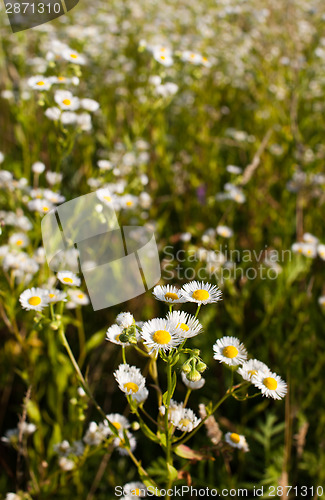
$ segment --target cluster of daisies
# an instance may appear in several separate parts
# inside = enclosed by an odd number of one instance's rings
[[[200,65],[208,68],[211,67],[211,63],[208,58],[199,53],[188,50],[186,50],[179,52],[175,52],[169,47],[161,45],[147,43],[144,39],[140,43],[140,49],[142,50],[147,49],[152,55],[155,60],[161,64],[166,67],[171,67],[174,63],[174,56],[178,57],[179,60],[198,66]]]
[[[287,394],[287,385],[277,374],[273,372],[261,361],[254,359],[247,360],[247,352],[243,344],[236,337],[226,336],[217,340],[213,347],[214,355],[214,359],[226,364],[234,369],[237,369],[237,373],[246,381],[252,384],[260,390],[263,396],[270,397],[276,399],[281,399]]]
[[[23,309],[28,310],[33,310],[39,312],[51,304],[54,304],[60,302],[66,302],[66,308],[72,309],[78,306],[87,305],[89,304],[89,296],[79,288],[81,281],[72,271],[59,271],[57,274],[57,278],[62,285],[69,287],[76,287],[74,288],[61,290],[54,287],[43,287],[45,288],[35,287],[30,288],[22,292],[19,298],[20,303]]]

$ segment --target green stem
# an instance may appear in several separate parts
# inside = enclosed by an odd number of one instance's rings
[[[126,364],[126,359],[125,350],[125,346],[122,346],[122,359],[124,364]]]
[[[195,320],[197,318],[201,307],[201,304],[198,304],[195,316]]]

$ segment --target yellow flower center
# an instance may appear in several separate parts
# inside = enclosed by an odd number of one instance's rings
[[[65,276],[62,280],[63,282],[72,284],[73,282],[72,278],[66,277]]]
[[[43,81],[39,81],[38,83],[37,81],[37,85],[42,86],[46,83]]]
[[[180,420],[179,423],[181,425],[186,426],[190,424],[191,420],[187,418],[184,418]]]
[[[46,213],[49,209],[49,207],[45,206],[43,208],[44,213],[45,211]]]
[[[208,291],[206,290],[198,289],[193,292],[192,297],[193,298],[196,300],[201,301],[207,300],[209,297],[210,296]]]
[[[190,56],[191,59],[192,57],[192,60],[195,56],[196,55],[192,53]]]
[[[82,299],[84,298],[84,294],[79,294],[78,293],[77,298]]]
[[[59,76],[58,79],[60,81],[65,81],[65,77],[61,76]]]
[[[105,199],[108,203],[109,202],[113,199],[109,196],[104,196],[104,201]]]
[[[230,439],[233,443],[238,444],[240,441],[240,437],[237,433],[233,433],[230,435]]]
[[[169,343],[171,339],[171,336],[169,332],[164,330],[157,330],[153,335],[153,340],[157,343],[163,345],[165,345]]]
[[[179,298],[177,294],[172,292],[167,292],[165,295],[165,299],[178,300]]]
[[[112,425],[118,430],[120,430],[122,426],[121,425],[119,422],[112,422]]]
[[[131,494],[135,496],[138,496],[139,498],[140,494],[140,490],[141,489],[137,488],[133,490],[131,490]]]
[[[239,351],[238,350],[235,346],[228,346],[223,349],[223,355],[228,358],[233,358],[237,356]]]
[[[186,323],[182,323],[176,326],[180,326],[180,328],[184,331],[188,331],[189,329],[188,325],[184,324]]]
[[[75,54],[70,54],[70,57],[74,59],[77,59],[79,57]]]
[[[131,392],[136,393],[139,389],[138,385],[137,384],[132,382],[129,382],[124,384],[124,388],[128,391],[133,391]]]
[[[33,306],[38,306],[41,302],[41,298],[37,296],[33,296],[28,299],[28,303]]]
[[[119,333],[115,338],[116,341],[119,341],[120,335]]]
[[[49,294],[49,298],[52,298],[50,299],[55,298],[55,294],[51,293]]]
[[[257,374],[257,370],[251,370],[247,372],[249,373],[248,374],[252,377],[252,376]]]
[[[161,57],[161,60],[165,60],[166,59],[165,56],[161,55],[160,59]]]
[[[69,99],[65,99],[61,102],[64,104],[68,106],[71,104],[71,100]]]
[[[16,245],[21,246],[23,244],[23,240],[20,239],[16,241]]]
[[[278,385],[277,381],[272,377],[265,377],[263,381],[264,385],[270,390],[276,390]]]
[[[128,206],[132,206],[133,204],[133,202],[131,201],[127,201],[126,204]]]

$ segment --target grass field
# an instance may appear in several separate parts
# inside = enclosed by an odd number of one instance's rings
[[[325,476],[324,352],[325,276],[325,142],[325,4],[319,0],[220,0],[216,1],[96,0],[88,4],[81,2],[69,14],[32,29],[12,33],[2,4],[0,55],[0,253],[1,277],[0,308],[1,347],[0,356],[0,499],[17,500],[139,498],[146,487],[173,499],[164,489],[184,486],[183,498],[196,498],[189,488],[216,490],[226,498],[255,498],[324,498]],[[50,269],[44,247],[55,238],[50,231],[42,240],[41,221],[53,208],[94,191],[99,207],[96,217],[105,225],[104,210],[115,209],[120,226],[143,226],[155,234],[161,268],[159,286],[121,304],[94,310],[84,276],[73,267],[77,251],[72,245],[59,262],[62,274]],[[71,226],[87,223],[86,205],[71,214]],[[132,278],[125,267],[117,280],[128,289]],[[103,291],[114,296],[116,283],[108,279]],[[90,253],[95,262],[102,249],[94,244]],[[244,365],[250,359],[257,359],[266,365]]]

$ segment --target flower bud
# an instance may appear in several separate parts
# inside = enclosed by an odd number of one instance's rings
[[[202,373],[206,370],[207,366],[202,360],[200,360],[197,362],[196,369],[201,373]]]
[[[189,360],[188,360],[183,364],[182,369],[182,371],[186,374],[190,373],[191,369],[192,369],[191,365],[191,361]]]
[[[201,379],[201,375],[194,367],[186,376],[187,380],[191,381],[192,382],[196,382],[200,380]]]

